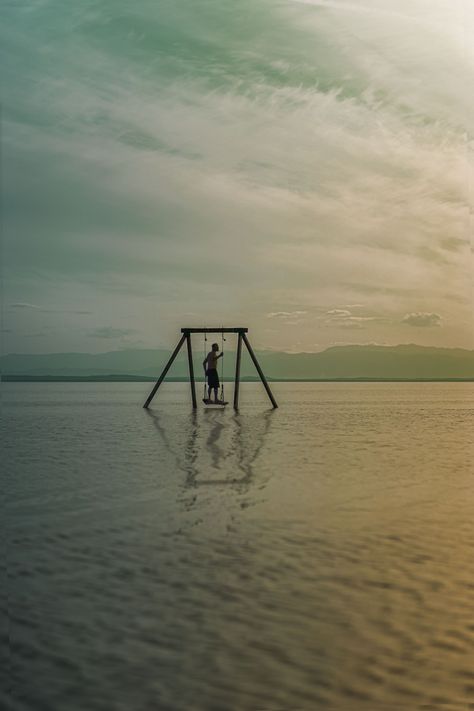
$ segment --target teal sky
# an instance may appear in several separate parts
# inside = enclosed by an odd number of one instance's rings
[[[3,352],[95,351],[172,345],[180,325],[249,325],[256,347],[310,352],[341,343],[419,343],[425,345],[473,347],[470,183],[472,179],[472,120],[474,105],[474,10],[469,0],[163,0],[9,0],[2,7],[3,273]]]

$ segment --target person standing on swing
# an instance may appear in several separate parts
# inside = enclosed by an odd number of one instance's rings
[[[220,385],[217,364],[218,359],[222,357],[223,353],[218,354],[219,350],[219,347],[217,343],[212,343],[212,350],[207,355],[203,362],[203,365],[208,382],[208,400],[211,401],[211,391],[214,390],[214,402],[218,403],[218,392]]]

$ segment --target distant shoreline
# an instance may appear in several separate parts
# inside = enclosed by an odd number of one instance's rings
[[[395,346],[334,346],[320,352],[299,354],[271,351],[256,351],[262,370],[271,382],[474,382],[474,350],[427,347],[408,344]],[[167,349],[130,349],[100,353],[81,353],[7,354],[0,357],[0,373],[4,373],[3,380],[7,382],[155,382],[171,356]],[[185,382],[188,377],[188,365],[183,355],[166,377],[167,382]],[[244,355],[241,366],[242,382],[252,382],[258,379],[257,371],[253,367],[250,357]],[[226,352],[233,365],[225,368],[224,381],[231,381],[235,373],[234,352]],[[204,375],[197,353],[193,361],[196,380],[202,382]]]
[[[75,376],[23,375],[5,374],[0,377],[1,382],[98,382],[156,382],[159,377],[122,375],[96,376]],[[267,381],[296,383],[313,382],[474,382],[474,378],[457,377],[447,378],[412,378],[366,377],[296,378],[275,378],[267,377]],[[165,382],[190,382],[187,377],[168,377]],[[240,382],[260,382],[259,377],[242,377]],[[233,378],[225,378],[224,382],[233,382]],[[196,382],[203,382],[203,378],[196,378]]]

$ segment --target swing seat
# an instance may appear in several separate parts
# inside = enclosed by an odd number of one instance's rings
[[[217,401],[211,400],[207,398],[203,398],[203,403],[208,407],[223,407],[227,405],[229,401],[219,400]]]

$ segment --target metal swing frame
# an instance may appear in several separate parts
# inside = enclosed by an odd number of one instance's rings
[[[159,378],[143,406],[146,410],[149,406],[185,341],[187,345],[188,365],[190,383],[193,409],[197,409],[196,385],[195,381],[191,339],[191,334],[201,333],[205,334],[212,333],[220,334],[229,333],[234,333],[238,334],[233,404],[234,409],[238,410],[239,402],[240,370],[241,363],[242,343],[244,343],[274,409],[278,406],[254,352],[247,337],[248,328],[240,327],[234,327],[232,328],[181,328],[181,337]]]

